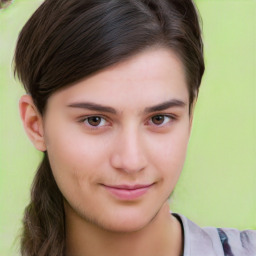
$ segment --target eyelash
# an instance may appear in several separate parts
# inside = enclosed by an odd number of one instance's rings
[[[174,121],[177,120],[177,117],[173,115],[165,114],[156,114],[152,116],[151,116],[145,124],[147,125],[151,125],[155,127],[160,128],[167,126]],[[111,126],[109,125],[105,125],[105,123],[110,123],[107,119],[106,117],[99,115],[90,115],[92,116],[87,116],[81,119],[79,122],[85,124],[88,128],[93,129],[99,129],[106,126]],[[91,118],[99,118],[101,123],[102,121],[106,122],[102,125],[97,125],[95,126],[88,123],[88,120]],[[164,117],[164,122],[158,125],[153,123],[152,119],[157,117]],[[166,118],[170,119],[166,121]]]
[[[178,118],[172,115],[164,114],[157,114],[153,116],[149,119],[149,122],[148,120],[149,125],[153,125],[154,127],[161,128],[167,126],[171,123],[177,119]],[[156,124],[152,122],[154,121],[152,119],[157,117],[163,117],[164,119],[163,123],[160,124]],[[169,120],[166,120],[167,119]]]
[[[88,128],[93,129],[98,129],[105,126],[105,125],[98,126],[100,125],[95,126],[88,123],[88,120],[91,118],[99,118],[101,123],[104,119],[105,123],[110,123],[107,120],[107,118],[103,116],[97,115],[90,115],[92,116],[87,116],[83,118],[78,122],[80,122],[86,125]],[[108,124],[107,126],[109,126]]]

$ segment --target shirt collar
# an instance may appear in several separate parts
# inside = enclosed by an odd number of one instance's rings
[[[218,256],[223,255],[223,251],[222,250],[222,254],[219,249],[220,249],[220,240],[217,233],[216,229],[211,227],[207,228],[201,228],[197,225],[182,215],[174,213],[172,213],[173,216],[177,218],[180,222],[182,226],[183,230],[183,242],[184,240],[183,249],[183,256]],[[214,240],[213,238],[212,236],[214,236]],[[213,241],[215,241],[215,245]]]

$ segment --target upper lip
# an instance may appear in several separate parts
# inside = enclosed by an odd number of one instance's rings
[[[138,189],[145,188],[149,187],[155,183],[151,183],[149,184],[139,184],[129,185],[125,184],[117,185],[108,185],[102,184],[105,186],[111,188],[117,189],[132,190]]]

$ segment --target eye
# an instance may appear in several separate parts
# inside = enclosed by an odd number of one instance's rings
[[[170,122],[173,118],[171,116],[165,115],[156,115],[152,117],[151,118],[149,122],[154,125],[157,126],[162,126]]]
[[[83,122],[88,126],[93,127],[101,127],[106,125],[107,123],[107,121],[103,118],[99,116],[91,116],[89,117],[88,117],[84,119],[83,118]]]

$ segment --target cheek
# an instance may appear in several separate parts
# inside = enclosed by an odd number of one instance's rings
[[[189,130],[184,129],[179,129],[174,133],[170,133],[169,135],[158,138],[158,140],[154,147],[151,144],[151,148],[154,148],[153,154],[151,155],[150,159],[152,159],[154,165],[157,170],[159,170],[164,177],[169,180],[177,181],[178,178],[182,170],[186,156],[187,146],[189,138]]]
[[[166,147],[165,156],[165,157],[171,161],[171,163],[182,167],[185,160],[186,155],[187,147],[189,136],[187,136],[183,134],[184,135],[178,136],[173,136],[172,138]]]
[[[71,129],[68,133],[64,131],[58,130],[58,132],[52,132],[47,137],[47,148],[50,164],[56,181],[64,196],[70,197],[66,194],[73,194],[85,189],[91,184],[95,183],[103,174],[100,172],[105,169],[101,167],[104,161],[107,161],[104,158],[104,146],[98,147],[94,140],[90,139],[85,136],[79,136],[75,133],[72,134]]]

